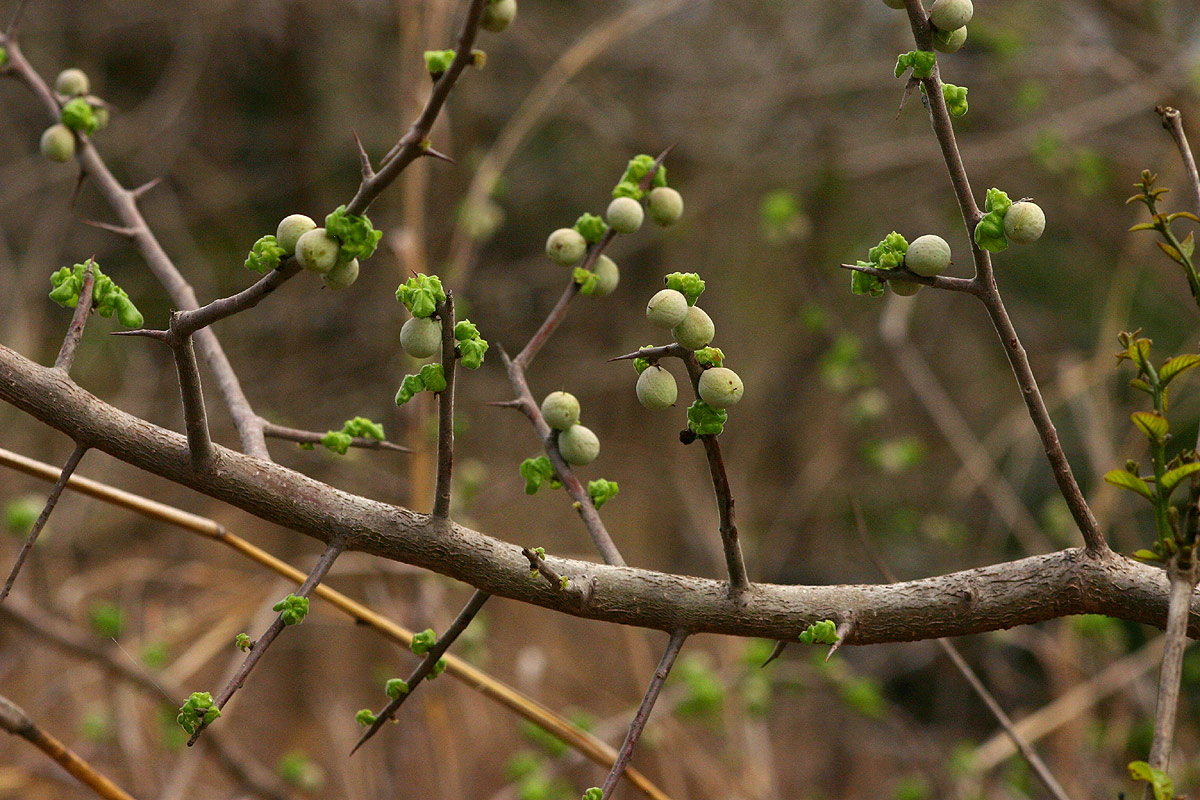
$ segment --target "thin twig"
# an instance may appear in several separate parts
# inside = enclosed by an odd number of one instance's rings
[[[191,461],[194,468],[200,469],[209,466],[215,456],[209,430],[198,365],[195,354],[192,335],[179,335],[174,329],[178,314],[173,313],[171,319],[170,343],[177,371],[185,420],[185,427]]]
[[[42,751],[100,797],[106,800],[134,800],[134,798],[70,749],[31,720],[27,713],[6,697],[0,695],[0,729],[25,739]]]
[[[215,300],[199,308],[179,313],[173,324],[173,329],[180,335],[187,336],[230,316],[255,307],[268,295],[292,277],[300,273],[301,269],[295,258],[287,258],[280,265],[246,289],[234,295]]]
[[[54,368],[69,374],[72,365],[93,305],[93,290],[95,278],[94,269],[95,261],[89,258],[85,267],[77,304],[67,332],[55,361]]]
[[[918,283],[932,288],[978,295],[979,289],[975,281],[971,279],[948,276],[923,276],[915,274],[904,268],[889,270],[883,270],[872,267],[853,264],[840,264],[841,268],[852,271],[861,272],[885,281],[899,279],[908,282]]]
[[[116,225],[96,220],[84,219],[83,223],[92,227],[112,233],[126,240],[133,241],[137,235],[137,229],[127,226]]]
[[[1179,702],[1184,652],[1188,643],[1187,627],[1192,595],[1197,581],[1197,571],[1195,563],[1182,570],[1178,565],[1176,556],[1168,565],[1167,572],[1170,585],[1170,596],[1165,634],[1165,643],[1160,674],[1153,738],[1148,763],[1153,769],[1165,772],[1169,766]],[[1151,798],[1151,786],[1147,785],[1145,798]]]
[[[215,708],[222,709],[242,685],[267,649],[283,629],[285,625],[282,612],[253,644],[245,659],[229,681],[214,700]],[[329,542],[315,565],[294,595],[300,598],[308,598],[332,566],[337,557],[343,552],[345,545],[343,541],[335,539]],[[207,726],[208,722],[202,722],[187,742],[188,746],[193,746]]]
[[[351,751],[351,755],[378,732],[381,727],[394,716],[399,707],[417,690],[449,648],[467,628],[482,608],[491,595],[480,590],[476,590],[450,626],[427,653],[407,679],[408,691],[402,692],[377,714],[374,721],[361,736]]]
[[[441,346],[443,375],[445,380],[445,387],[438,395],[437,473],[432,514],[435,518],[446,519],[450,512],[454,450],[454,399],[456,366],[458,355],[455,334],[455,317],[453,295],[452,291],[446,291],[446,299],[438,308],[442,338]]]
[[[84,445],[78,443],[69,456],[56,481],[42,510],[25,540],[18,554],[2,590],[0,590],[0,603],[8,596],[24,563],[32,549],[70,478],[88,448]]]
[[[602,800],[608,800],[632,758],[633,751],[648,720],[654,705],[676,659],[689,633],[686,629],[678,629],[672,633],[666,649],[655,671],[649,686],[633,719],[626,737],[619,751],[618,757],[602,787]]]
[[[1162,124],[1172,136],[1180,153],[1181,159],[1188,176],[1192,205],[1192,212],[1200,217],[1200,177],[1192,150],[1189,145],[1184,129],[1181,112],[1174,108],[1167,106],[1159,106],[1155,109],[1162,119]]]
[[[274,438],[304,444],[320,444],[326,435],[318,432],[303,430],[280,425],[264,420],[262,424],[264,435],[269,438]],[[411,449],[386,440],[378,440],[371,437],[352,437],[349,446],[355,448],[412,453]]]
[[[529,561],[531,570],[542,576],[555,591],[565,593],[574,597],[581,603],[587,602],[590,596],[590,587],[586,584],[571,580],[569,576],[562,575],[549,564],[545,558],[532,548],[524,547],[521,552]]]

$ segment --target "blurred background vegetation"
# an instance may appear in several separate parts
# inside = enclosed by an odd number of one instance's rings
[[[942,234],[958,254],[952,274],[969,275],[968,242],[919,96],[896,115],[904,84],[891,76],[896,54],[913,47],[904,17],[876,0],[643,0],[613,3],[523,0],[518,21],[504,36],[483,35],[487,68],[465,74],[432,138],[458,165],[420,160],[370,210],[385,242],[352,289],[334,295],[303,275],[254,310],[216,327],[256,409],[274,422],[324,432],[361,413],[416,454],[309,452],[275,441],[278,461],[347,490],[427,511],[432,491],[432,401],[426,395],[398,410],[391,399],[409,364],[397,345],[404,314],[391,292],[412,271],[440,273],[485,337],[515,353],[542,320],[569,278],[541,254],[548,231],[602,208],[629,157],[673,145],[668,176],[688,204],[683,223],[618,239],[610,250],[623,275],[611,298],[582,298],[529,372],[535,396],[563,387],[577,395],[604,451],[582,477],[618,480],[622,491],[602,512],[627,559],[638,566],[713,577],[724,574],[703,453],[677,444],[684,411],[647,412],[635,402],[633,369],[605,359],[660,340],[642,310],[667,271],[701,272],[719,346],[747,385],[723,437],[751,578],[762,582],[881,582],[856,532],[851,501],[861,503],[872,545],[902,578],[937,574],[1079,543],[984,312],[970,297],[923,291],[916,299],[851,297],[841,262],[852,262],[889,231]],[[997,276],[1079,478],[1114,546],[1128,553],[1151,538],[1143,510],[1100,479],[1144,447],[1126,421],[1137,402],[1111,358],[1119,329],[1142,327],[1163,356],[1196,346],[1198,317],[1182,276],[1147,235],[1126,232],[1146,211],[1123,203],[1143,167],[1159,171],[1170,211],[1186,202],[1178,156],[1153,107],[1175,105],[1200,143],[1200,12],[1186,0],[978,1],[966,48],[941,60],[945,80],[970,87],[970,113],[954,123],[977,198],[991,185],[1038,200],[1050,219],[1042,241],[997,256]],[[351,129],[378,158],[407,126],[429,90],[420,52],[450,45],[461,1],[32,3],[22,36],[27,56],[45,77],[77,65],[118,112],[96,143],[127,186],[164,176],[143,204],[152,226],[204,301],[249,285],[244,252],[289,212],[320,217],[352,195],[359,176]],[[829,661],[796,645],[763,670],[770,643],[701,636],[690,642],[634,762],[675,798],[1018,798],[1043,796],[980,702],[931,642],[846,649]],[[600,782],[604,775],[449,678],[428,686],[381,737],[348,761],[356,708],[380,705],[382,680],[409,672],[413,659],[315,601],[308,623],[282,637],[219,724],[246,754],[281,772],[301,797],[559,800]],[[215,687],[234,658],[233,635],[261,630],[288,586],[224,549],[74,494],[65,495],[17,589],[134,663],[200,690]],[[962,639],[968,659],[1015,718],[1040,713],[1039,748],[1072,796],[1111,797],[1130,788],[1122,765],[1148,752],[1155,693],[1156,631],[1090,616]],[[157,325],[170,303],[126,242],[80,222],[113,218],[89,185],[71,205],[77,170],[38,157],[42,109],[10,79],[0,84],[0,342],[50,363],[70,315],[45,299],[50,271],[94,254]],[[0,630],[0,686],[36,718],[140,797],[241,797],[222,772],[181,745],[162,698],[143,694],[6,623]],[[580,621],[497,599],[455,651],[617,744],[665,643],[663,635]],[[561,491],[525,497],[517,465],[539,447],[523,417],[485,404],[512,396],[496,358],[461,381],[457,519],[509,541],[592,558],[586,534]],[[74,377],[103,399],[163,426],[182,429],[176,378],[165,348],[108,336],[110,321],[90,324]],[[437,576],[352,555],[339,560],[328,582],[414,629],[444,629],[469,590]],[[315,544],[91,452],[79,472],[210,517],[305,569]],[[0,739],[0,798],[73,798],[83,791],[24,743]],[[1189,657],[1175,774],[1186,789],[1200,781],[1200,658]],[[0,447],[61,464],[72,444],[8,407],[0,407]],[[10,513],[45,496],[47,485],[0,471],[0,501]],[[1174,397],[1177,440],[1194,442],[1199,405],[1188,388]],[[237,442],[214,392],[209,415],[221,443]],[[24,522],[13,512],[0,564],[15,555]]]

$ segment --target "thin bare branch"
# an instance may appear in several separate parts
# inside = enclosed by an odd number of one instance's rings
[[[320,444],[326,434],[298,429],[280,425],[264,420],[263,425],[264,435],[269,438],[275,438],[302,444]],[[369,437],[352,437],[349,447],[364,449],[382,450],[411,453],[411,449],[386,440],[379,440]]]
[[[147,194],[162,183],[162,177],[156,177],[134,188],[130,193],[135,200],[140,200]]]
[[[531,571],[535,572],[543,577],[551,587],[558,591],[563,592],[576,598],[579,603],[586,603],[590,595],[590,584],[574,581],[568,576],[564,576],[554,569],[540,553],[533,549],[526,547],[521,552],[529,561]]]
[[[199,308],[179,313],[173,323],[173,331],[182,336],[189,336],[221,320],[256,306],[267,296],[292,277],[300,273],[301,268],[294,258],[287,258],[281,265],[264,276],[246,289],[234,295],[215,300]]]
[[[54,368],[69,374],[93,305],[94,298],[95,260],[89,259],[86,263],[79,294],[79,298],[67,332],[55,361]]]
[[[1193,213],[1200,216],[1200,178],[1193,152],[1189,145],[1183,125],[1181,111],[1168,106],[1159,106],[1155,109],[1162,119],[1163,126],[1171,135],[1178,149],[1189,180],[1190,196]]]
[[[437,308],[441,326],[441,360],[446,387],[438,394],[437,474],[432,514],[436,518],[447,519],[450,512],[454,450],[454,408],[456,367],[458,356],[455,334],[455,317],[453,295],[452,291],[446,291],[446,300]]]
[[[1169,767],[1179,702],[1184,652],[1188,643],[1188,620],[1193,592],[1197,582],[1197,569],[1194,562],[1185,569],[1178,567],[1177,556],[1168,566],[1167,572],[1170,583],[1170,595],[1165,633],[1165,643],[1160,674],[1153,738],[1148,763],[1153,769],[1165,772]],[[1148,784],[1146,798],[1152,797]]]
[[[87,225],[98,229],[107,231],[127,240],[132,241],[136,238],[137,232],[134,228],[127,226],[122,226],[95,220],[85,219],[82,222]]]
[[[209,465],[213,458],[213,449],[209,430],[198,365],[196,360],[192,337],[188,335],[180,336],[172,329],[169,341],[173,354],[178,376],[190,457],[194,468],[201,469]],[[175,327],[179,312],[173,312],[170,326]]]
[[[841,268],[867,274],[885,281],[899,279],[909,282],[917,283],[934,288],[977,295],[980,290],[975,280],[948,276],[921,276],[903,268],[892,270],[883,270],[872,267],[853,264],[841,264]]]

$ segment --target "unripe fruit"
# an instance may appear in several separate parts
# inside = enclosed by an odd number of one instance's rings
[[[350,286],[357,280],[359,273],[359,260],[355,258],[348,261],[339,261],[330,272],[322,275],[322,281],[326,287],[336,290],[344,289]]]
[[[1040,238],[1045,228],[1045,215],[1042,209],[1034,203],[1027,201],[1020,201],[1012,204],[1006,213],[1004,219],[1004,229],[1006,237],[1017,244],[1029,244]]]
[[[716,367],[705,370],[698,381],[698,393],[703,401],[714,408],[727,408],[736,404],[742,398],[743,390],[743,383],[739,376],[732,370],[724,367]]]
[[[973,16],[973,7],[972,0],[935,0],[930,11],[930,22],[937,28],[943,31],[953,31],[968,24]]]
[[[592,294],[597,297],[609,296],[616,288],[619,282],[619,270],[614,261],[607,256],[601,254],[592,267],[592,272],[597,276]]]
[[[949,31],[938,31],[934,33],[932,38],[934,49],[943,53],[953,53],[960,49],[966,41],[968,32],[965,26]]]
[[[709,315],[697,306],[692,306],[687,309],[685,319],[672,329],[672,335],[677,343],[689,350],[697,350],[707,346],[712,340],[715,334],[715,327]]]
[[[553,232],[547,240],[546,249],[547,256],[556,263],[563,266],[570,266],[581,260],[586,252],[587,242],[581,234],[572,228],[561,228]]]
[[[55,82],[55,90],[61,94],[71,96],[80,96],[88,94],[90,89],[90,82],[88,76],[81,70],[77,68],[69,68],[59,73]]]
[[[59,162],[66,162],[73,158],[75,151],[75,138],[73,132],[66,126],[62,124],[55,124],[45,130],[40,141],[40,149],[43,156],[52,161]]]
[[[441,326],[439,322],[430,318],[422,318],[414,317],[406,321],[401,330],[400,338],[401,346],[407,354],[415,358],[427,358],[434,355],[440,348],[441,342]]]
[[[301,214],[293,214],[284,218],[278,225],[276,237],[277,244],[285,250],[287,254],[291,255],[295,253],[297,241],[304,234],[316,228],[316,223],[308,216]]]
[[[580,416],[580,404],[575,396],[564,391],[558,391],[548,394],[543,401],[541,407],[541,412],[549,427],[560,430],[565,430],[577,424]]]
[[[327,235],[324,228],[316,228],[301,235],[296,242],[294,255],[300,265],[305,269],[323,274],[327,273],[334,268],[338,260],[340,246],[338,242]]]
[[[664,227],[672,225],[680,219],[684,209],[682,195],[677,191],[669,187],[655,187],[648,195],[648,209],[651,219],[657,224]]]
[[[683,322],[688,312],[688,305],[686,297],[679,291],[672,289],[663,289],[656,293],[648,303],[646,311],[648,320],[656,326],[667,329],[673,328]]]
[[[921,276],[930,277],[938,275],[945,271],[951,263],[951,250],[947,242],[939,236],[926,234],[917,238],[909,245],[904,262],[906,267],[911,271]]]
[[[491,0],[485,5],[480,25],[485,30],[496,33],[503,32],[513,21],[517,13],[517,0]]]
[[[670,372],[657,365],[651,365],[640,373],[636,386],[636,391],[639,402],[646,408],[655,410],[667,408],[675,404],[678,393],[676,381]]]
[[[580,466],[588,464],[595,460],[599,455],[600,445],[597,435],[585,426],[575,424],[560,433],[558,439],[558,449],[565,461],[572,465]]]
[[[884,5],[894,9],[904,9],[905,5],[904,0],[883,0]]]
[[[609,225],[618,233],[629,234],[636,232],[642,225],[645,213],[641,203],[630,197],[622,197],[613,198],[606,212],[606,218]]]
[[[888,281],[888,285],[894,294],[902,296],[910,296],[914,295],[923,288],[921,284],[909,281],[892,279]]]

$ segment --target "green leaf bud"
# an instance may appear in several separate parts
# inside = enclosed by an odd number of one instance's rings
[[[446,295],[438,277],[418,274],[399,286],[396,292],[396,297],[415,317],[426,318],[434,313],[438,305],[446,300]]]
[[[727,412],[723,409],[714,408],[702,400],[697,400],[687,409],[688,429],[697,435],[719,435],[723,430],[723,426],[727,419]]]
[[[680,292],[674,289],[663,289],[656,293],[647,304],[646,312],[647,318],[650,322],[658,327],[668,329],[673,328],[683,322],[687,316],[689,308],[687,298]]]
[[[406,321],[402,327],[400,337],[401,346],[407,354],[415,358],[427,358],[433,356],[441,347],[441,324],[434,319],[414,317]]]
[[[447,386],[443,366],[439,363],[431,363],[423,366],[419,372],[419,376],[424,384],[426,390],[437,393],[445,390]]]
[[[286,254],[291,255],[295,253],[297,241],[301,236],[317,227],[316,222],[304,214],[292,214],[280,221],[275,237],[278,245],[283,248]]]
[[[605,255],[600,255],[592,266],[592,272],[594,276],[590,293],[581,289],[582,293],[597,297],[604,297],[612,294],[619,284],[620,276],[618,267],[612,259]]]
[[[316,228],[301,235],[297,240],[294,254],[297,261],[304,269],[323,274],[327,273],[332,270],[337,263],[340,251],[340,246],[338,242],[327,234],[325,228]]]
[[[322,445],[332,452],[341,455],[345,455],[351,446],[353,437],[349,434],[341,431],[329,431],[322,437],[320,441]]]
[[[674,327],[671,332],[673,337],[677,343],[689,350],[697,350],[707,346],[712,340],[715,334],[715,326],[709,315],[697,306],[690,306],[684,320]]]
[[[440,676],[446,669],[448,665],[448,662],[446,658],[439,658],[431,668],[426,677],[427,680],[433,680]]]
[[[546,245],[547,256],[555,263],[564,266],[570,266],[580,261],[586,253],[587,243],[583,235],[572,228],[561,228],[554,231],[548,238]]]
[[[985,204],[985,215],[977,224],[974,234],[974,238],[978,246],[991,252],[1000,252],[1007,248],[1008,244],[1007,237],[1004,230],[1004,218],[1012,203],[1007,194],[999,189],[989,188],[987,192]]]
[[[426,68],[432,79],[436,80],[448,70],[454,59],[455,55],[455,50],[430,50],[423,53]]]
[[[943,97],[947,105],[948,110],[951,115],[955,117],[963,117],[967,112],[969,107],[967,100],[968,88],[946,83],[942,83],[942,89]]]
[[[617,482],[607,480],[603,478],[589,481],[588,488],[588,493],[593,502],[594,507],[598,510],[609,500],[617,496],[619,492],[619,486]]]
[[[76,98],[67,102],[62,108],[60,116],[61,122],[72,130],[89,135],[95,132],[98,127],[98,122],[93,109],[89,103],[82,98]]]
[[[62,124],[56,124],[47,128],[41,136],[40,149],[43,156],[49,160],[62,163],[70,160],[74,157],[76,144],[74,135],[68,127]]]
[[[650,366],[650,362],[647,359],[638,357],[631,360],[636,372],[639,376],[643,372]],[[640,346],[639,350],[645,350],[655,346],[651,344]]]
[[[392,678],[387,681],[385,685],[385,694],[393,700],[398,699],[401,695],[408,694],[410,690],[409,685],[403,679],[397,678]]]
[[[944,272],[951,264],[951,249],[947,242],[937,235],[927,234],[915,239],[909,246],[905,255],[904,264],[910,271],[925,277],[937,276]]]
[[[355,716],[355,719],[358,724],[363,727],[369,727],[377,721],[377,717],[371,709],[364,708],[358,711]]]
[[[930,22],[937,28],[944,31],[952,31],[967,25],[973,16],[973,7],[972,0],[935,0],[930,11]]]
[[[87,103],[92,107],[96,122],[96,130],[101,130],[107,127],[110,120],[110,110],[107,104],[100,98],[94,95],[90,95],[84,98]]]
[[[929,78],[937,57],[933,51],[916,50],[899,55],[894,72],[897,78],[901,77],[907,70],[911,69],[913,78]]]
[[[587,789],[582,796],[581,800],[603,800],[603,792],[601,788],[597,787],[592,787]]]
[[[705,289],[705,281],[696,273],[687,273],[675,272],[665,276],[664,281],[667,288],[676,290],[682,293],[686,298],[689,306],[694,305]]]
[[[55,81],[55,91],[61,94],[69,96],[80,96],[88,94],[90,90],[90,81],[85,72],[77,68],[69,68],[60,72]]]
[[[480,334],[477,326],[468,319],[464,318],[456,323],[453,333],[455,340],[459,341],[463,341],[480,338]]]
[[[425,390],[425,383],[419,374],[411,374],[405,376],[399,389],[395,397],[395,402],[397,406],[401,406],[408,402],[415,395]]]
[[[520,466],[519,470],[526,483],[524,492],[528,495],[535,495],[543,483],[549,482],[550,488],[558,488],[561,484],[557,481],[553,467],[546,455],[540,457],[525,459]]]
[[[1004,232],[1009,239],[1018,244],[1029,244],[1037,240],[1044,233],[1046,219],[1043,211],[1037,204],[1027,201],[1019,201],[1010,206],[1004,217]]]
[[[637,380],[636,391],[639,402],[647,409],[664,409],[674,405],[677,399],[678,391],[675,379],[669,371],[657,365],[653,365],[642,371]]]
[[[193,734],[203,725],[209,724],[221,715],[220,709],[216,707],[210,692],[194,692],[180,708],[176,721],[188,734]]]
[[[583,267],[574,267],[572,276],[573,280],[579,287],[579,293],[586,296],[594,296],[597,280],[595,273],[590,270]]]
[[[249,635],[243,632],[244,633],[239,633],[235,639],[235,646],[244,652],[249,651],[253,645],[253,643]]]
[[[564,460],[573,465],[580,466],[591,463],[598,457],[600,449],[600,443],[596,434],[586,427],[576,423],[560,433],[558,439],[558,449]]]
[[[301,623],[307,615],[309,608],[309,598],[298,596],[294,594],[289,594],[273,606],[273,610],[280,613],[281,618],[285,626],[289,626]]]
[[[322,276],[322,281],[325,286],[333,290],[339,290],[347,288],[357,280],[359,273],[359,261],[356,257],[348,261],[338,261],[332,270]]]
[[[968,32],[966,26],[949,31],[937,30],[933,33],[933,45],[936,50],[943,53],[953,53],[959,50],[964,44],[967,38]]]
[[[345,422],[342,431],[352,436],[373,438],[379,441],[385,441],[385,435],[383,425],[372,421],[368,418],[357,416]]]
[[[705,367],[719,367],[723,365],[724,354],[719,348],[709,347],[705,347],[694,352],[698,362]]]
[[[703,372],[698,382],[698,393],[703,401],[714,408],[728,408],[738,403],[742,397],[743,391],[743,382],[733,370],[723,367],[708,368]]]
[[[490,32],[499,33],[505,31],[513,21],[517,13],[517,0],[490,0],[484,8],[483,14],[480,25],[483,29]]]
[[[631,234],[639,230],[644,220],[645,212],[640,202],[630,197],[617,197],[610,202],[606,214],[608,224],[619,233],[626,234]]]
[[[369,218],[365,215],[356,215],[348,213],[345,204],[337,208],[326,217],[325,224],[326,234],[337,241],[340,246],[339,260],[348,260],[356,258],[366,260],[374,253],[382,236],[382,232],[374,228]]]
[[[426,654],[435,646],[437,639],[434,629],[427,629],[413,635],[410,645],[410,650],[415,654],[421,656]]]
[[[887,280],[887,285],[894,294],[901,296],[913,296],[923,288],[922,284],[910,281],[895,279]]]
[[[600,241],[608,230],[608,226],[601,217],[590,213],[585,213],[579,217],[573,228],[582,235],[588,244],[593,244]]]
[[[276,236],[266,235],[256,241],[248,255],[244,265],[247,269],[261,273],[266,273],[276,269],[279,265],[282,257],[286,255],[286,251],[277,244]]]
[[[682,216],[684,209],[683,199],[680,193],[674,189],[664,186],[651,189],[648,198],[647,209],[652,220],[657,224],[665,227],[675,224]]]
[[[555,391],[546,396],[541,405],[541,412],[547,423],[552,429],[564,430],[578,423],[580,416],[580,404],[575,396],[565,391]]]
[[[458,348],[463,366],[468,369],[477,369],[482,365],[486,353],[489,347],[489,343],[485,340],[481,338],[466,340],[459,343]]]

